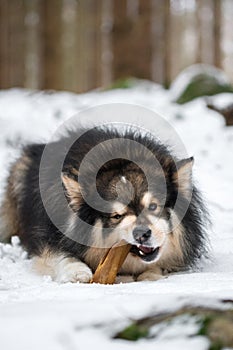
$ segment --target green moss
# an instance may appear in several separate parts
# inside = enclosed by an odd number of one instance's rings
[[[212,323],[215,319],[215,318],[219,316],[212,314],[214,315],[204,315],[203,313],[203,317],[200,324],[200,328],[198,333],[196,334],[199,335],[204,336],[208,338],[211,342],[210,347],[209,346],[208,350],[221,350],[223,347],[222,342],[218,340],[213,341],[213,339],[210,339],[209,336],[210,330]]]
[[[212,317],[208,315],[209,316],[204,316],[202,320],[201,320],[199,332],[198,331],[197,335],[207,336],[208,334],[208,328],[213,318],[214,317]]]
[[[134,323],[133,323],[115,336],[115,338],[120,339],[132,341],[136,341],[141,338],[145,338],[148,337],[149,331],[150,330],[146,327],[138,325]]]
[[[222,350],[223,347],[221,343],[217,342],[216,343],[212,343],[209,348],[208,350]]]

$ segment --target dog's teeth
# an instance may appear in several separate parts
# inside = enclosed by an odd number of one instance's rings
[[[146,255],[140,250],[139,249],[139,254],[142,256]]]

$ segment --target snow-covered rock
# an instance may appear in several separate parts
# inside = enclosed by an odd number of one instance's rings
[[[233,92],[233,88],[231,85],[229,80],[223,71],[213,66],[205,64],[195,64],[183,70],[176,78],[173,82],[170,87],[170,91],[172,100],[178,103],[182,104],[190,101],[198,97],[203,96],[209,96],[225,92]]]

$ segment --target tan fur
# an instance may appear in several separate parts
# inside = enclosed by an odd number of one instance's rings
[[[69,205],[74,209],[79,211],[80,205],[82,202],[81,188],[78,182],[74,180],[66,175],[62,174],[61,178],[66,189],[68,197],[70,198],[70,202]]]
[[[126,259],[119,272],[119,274],[128,275],[126,274],[131,274],[137,277],[139,275],[147,270],[149,266],[150,265],[144,262],[138,257],[133,256],[131,253],[129,253]]]
[[[192,172],[193,160],[192,160],[181,166],[178,170],[174,175],[174,179],[178,186],[178,190],[181,191],[188,199],[191,195],[192,187],[192,182],[191,180],[192,176]]]
[[[154,239],[156,243],[155,246],[161,246],[165,240],[167,236],[168,232],[168,225],[166,221],[164,219],[155,217],[156,216],[148,215],[148,219],[149,219],[151,223],[149,226],[152,232],[152,236]]]
[[[160,260],[158,261],[158,265],[162,267],[164,269],[169,270],[167,271],[175,270],[181,266],[183,266],[184,261],[182,260],[184,259],[181,247],[182,244],[183,230],[181,225],[174,225],[175,227],[172,232],[168,236],[165,244],[162,250],[162,254]],[[173,212],[173,221],[179,220],[175,217],[174,219],[175,214]]]
[[[131,214],[132,215],[127,215],[121,222],[118,227],[119,227],[119,229],[129,228],[130,225],[131,232],[132,231],[136,221],[136,216]]]
[[[163,278],[162,270],[155,264],[153,264],[153,266],[148,267],[148,269],[144,272],[140,274],[137,278],[137,281],[155,281],[160,279]]]
[[[60,255],[53,254],[47,249],[45,249],[41,255],[33,258],[33,269],[38,273],[41,275],[48,275],[55,279],[56,275],[55,270],[55,266],[62,260],[62,256]]]
[[[127,211],[127,207],[121,203],[119,202],[115,202],[112,207],[113,213],[114,215],[114,213],[122,215],[126,213]]]
[[[87,251],[85,255],[85,261],[89,267],[90,266],[93,270],[97,270],[96,269],[99,263],[106,254],[108,250],[108,248],[98,248],[90,247]]]
[[[104,247],[104,242],[102,234],[102,224],[101,220],[98,220],[95,225],[92,236],[94,238],[90,246],[85,255],[85,260],[88,265],[93,269],[95,270],[97,267],[100,261],[104,256],[107,252],[111,245],[106,245],[106,248],[102,248],[100,247]],[[115,243],[114,241],[112,245]]]
[[[152,200],[152,194],[150,192],[146,192],[143,197],[141,201],[141,204],[145,207],[143,208],[148,208],[148,207],[150,204]]]
[[[116,277],[115,284],[127,283],[131,283],[136,281],[135,280],[134,276],[130,275],[119,275],[117,276]]]
[[[18,206],[24,179],[25,173],[30,163],[30,159],[26,155],[22,155],[22,157],[13,165],[11,169],[5,194],[5,197],[1,206],[0,213],[0,240],[4,241],[8,241],[11,236],[16,235],[20,233],[20,224],[17,211]]]

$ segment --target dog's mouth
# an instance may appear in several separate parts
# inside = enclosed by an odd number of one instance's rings
[[[132,247],[130,251],[133,255],[135,255],[139,257],[143,260],[147,262],[151,262],[151,261],[155,260],[158,255],[160,248],[161,247],[155,247],[157,248],[141,245],[132,245]]]

